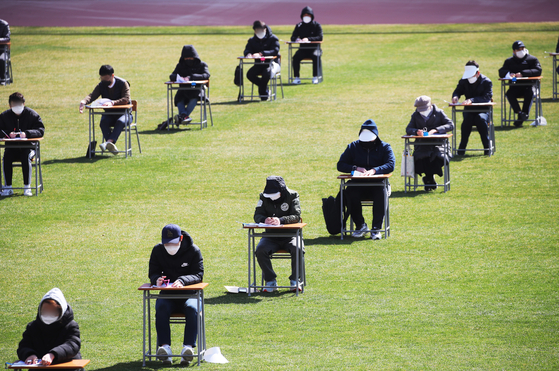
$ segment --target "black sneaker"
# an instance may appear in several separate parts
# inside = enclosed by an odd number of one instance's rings
[[[192,120],[192,118],[191,118],[185,114],[181,114],[180,116],[181,124],[186,125],[184,124],[189,124]]]
[[[522,127],[524,121],[528,119],[528,114],[524,113],[525,112],[522,112],[518,113],[518,120],[515,121],[514,124],[515,127]]]
[[[422,177],[423,182],[425,186],[425,191],[430,192],[428,191],[436,190],[437,186],[433,176],[432,175],[429,179],[426,175],[425,177]]]

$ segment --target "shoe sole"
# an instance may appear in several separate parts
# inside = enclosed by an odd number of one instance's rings
[[[194,357],[193,356],[194,353],[192,349],[190,354],[184,353],[180,363],[183,364],[188,364],[192,361]]]
[[[117,148],[114,144],[110,143],[106,145],[107,150],[111,152],[114,155],[118,154],[118,150]]]
[[[163,349],[159,349],[156,353],[156,358],[166,364],[172,364],[172,360],[169,360],[168,353]]]

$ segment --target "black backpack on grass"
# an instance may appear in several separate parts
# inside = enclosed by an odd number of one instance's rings
[[[341,233],[341,215],[342,209],[340,193],[335,197],[331,196],[322,199],[322,208],[326,226],[327,230],[331,235],[335,235]],[[346,222],[349,215],[347,211],[346,205],[344,205],[344,223]],[[343,203],[346,204],[347,200]],[[343,198],[346,200],[346,197]]]

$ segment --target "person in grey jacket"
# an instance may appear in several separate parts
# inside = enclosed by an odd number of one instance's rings
[[[255,209],[254,220],[257,223],[264,223],[274,225],[291,224],[300,222],[301,218],[301,211],[298,192],[288,189],[284,180],[281,176],[269,176],[266,180],[266,185],[264,191],[260,195],[259,200]],[[256,252],[257,259],[263,273],[267,288],[262,289],[265,293],[274,291],[277,285],[276,274],[272,267],[270,256],[279,250],[285,250],[290,252],[291,256],[291,260],[292,272],[290,278],[290,286],[295,287],[301,287],[300,277],[296,277],[296,263],[295,254],[297,251],[296,237],[263,237],[257,245]],[[291,231],[283,230],[273,230],[274,233],[283,232],[288,233]],[[302,270],[300,267],[299,271],[301,275]]]
[[[406,129],[406,134],[411,135],[424,136],[424,131],[428,131],[428,135],[443,134],[453,130],[454,126],[453,122],[449,119],[443,111],[431,103],[430,97],[426,96],[421,96],[416,99],[414,105],[417,109],[412,115],[409,123]],[[422,178],[425,185],[425,191],[435,190],[437,187],[434,175],[443,176],[443,168],[445,161],[449,161],[452,156],[450,148],[446,153],[442,144],[430,146],[427,145],[417,146],[414,151],[414,165],[416,173],[426,175]]]

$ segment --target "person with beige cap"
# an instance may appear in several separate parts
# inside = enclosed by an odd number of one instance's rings
[[[406,134],[410,135],[423,136],[425,131],[429,135],[440,134],[444,134],[453,130],[454,124],[446,115],[443,111],[431,103],[431,98],[424,95],[417,98],[414,104],[416,110],[412,115],[409,123],[406,129]],[[443,141],[441,138],[440,145],[427,145],[417,146],[414,151],[414,165],[416,174],[426,174],[422,179],[425,185],[425,191],[435,190],[437,186],[434,175],[443,176],[443,170],[444,162],[450,160],[452,155],[450,150],[445,153],[443,145]]]

